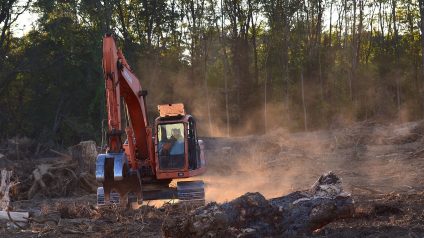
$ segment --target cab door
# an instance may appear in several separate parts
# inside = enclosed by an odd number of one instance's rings
[[[157,153],[159,168],[161,170],[182,170],[186,166],[185,147],[185,135],[184,133],[185,127],[183,122],[174,122],[170,123],[166,123],[160,124],[157,127],[158,132],[157,133],[158,140],[157,141]]]
[[[197,138],[196,128],[196,124],[194,119],[195,118],[191,117],[188,119],[187,132],[188,151],[189,169],[192,170],[198,169],[201,165],[200,160],[200,147]]]

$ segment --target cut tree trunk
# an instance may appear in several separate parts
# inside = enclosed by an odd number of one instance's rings
[[[84,173],[94,174],[95,170],[95,163],[97,156],[96,143],[93,141],[83,141],[76,145],[69,147],[69,150],[73,160],[77,162],[78,163],[77,174]]]
[[[3,169],[1,171],[1,175],[0,194],[0,210],[6,211],[8,209],[10,201],[10,197],[9,192],[13,184],[11,181],[11,177],[13,172]]]
[[[354,204],[353,200],[349,194],[343,191],[341,184],[341,180],[334,173],[330,172],[321,176],[315,184],[308,190],[295,192],[288,195],[268,200],[263,197],[260,193],[248,193],[232,201],[223,204],[211,203],[205,206],[197,209],[188,214],[181,215],[177,218],[173,217],[165,220],[163,228],[163,233],[165,237],[273,237],[291,237],[307,235],[333,221],[343,218],[351,217],[354,212]]]

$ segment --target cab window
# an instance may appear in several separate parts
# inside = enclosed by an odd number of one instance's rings
[[[160,169],[179,169],[184,168],[185,156],[185,152],[184,123],[173,123],[171,124],[159,124],[157,129],[158,133],[158,149],[157,147],[159,161],[159,165]]]

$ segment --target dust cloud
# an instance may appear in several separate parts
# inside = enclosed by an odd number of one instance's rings
[[[265,135],[225,138],[205,138],[208,171],[202,178],[206,183],[206,201],[213,201],[222,202],[230,200],[247,192],[259,192],[268,198],[280,196],[296,190],[301,190],[309,188],[321,174],[331,170],[341,177],[348,191],[353,193],[357,190],[379,193],[408,190],[422,184],[419,174],[424,170],[424,161],[411,159],[420,149],[423,142],[422,136],[424,131],[424,127],[422,122],[385,125],[370,123],[358,123],[346,128],[305,133],[289,133],[283,129],[273,131]]]
[[[419,149],[422,144],[422,122],[404,123],[409,120],[414,120],[412,106],[405,102],[396,115],[388,114],[394,106],[387,103],[387,98],[381,93],[376,96],[375,90],[365,91],[360,103],[354,103],[349,106],[338,104],[334,101],[329,104],[322,103],[320,93],[313,89],[313,85],[305,84],[306,98],[306,121],[308,132],[298,132],[305,131],[304,114],[300,90],[294,92],[283,102],[283,94],[276,100],[268,101],[265,108],[263,95],[258,92],[256,104],[247,118],[237,118],[240,110],[230,97],[229,109],[230,133],[231,137],[227,137],[226,109],[224,93],[211,87],[207,94],[203,80],[189,80],[187,69],[173,69],[161,67],[156,63],[146,60],[140,69],[145,88],[149,90],[147,102],[151,122],[157,116],[156,105],[160,104],[181,102],[185,104],[186,111],[196,117],[198,133],[206,143],[207,173],[201,177],[206,183],[206,197],[208,201],[226,201],[248,192],[260,192],[269,198],[286,194],[292,191],[308,188],[322,174],[331,170],[341,177],[347,189],[353,192],[357,189],[378,192],[387,192],[413,187],[420,183],[418,174],[424,166],[420,161],[408,161]],[[358,120],[366,120],[360,124]]]

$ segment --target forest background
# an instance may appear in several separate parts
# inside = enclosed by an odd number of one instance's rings
[[[424,112],[424,0],[198,0],[2,0],[0,11],[0,139],[23,136],[58,145],[70,145],[86,139],[101,140],[106,118],[103,75],[101,66],[102,36],[107,32],[114,32],[127,60],[149,94],[147,102],[150,122],[157,116],[156,105],[162,103],[183,102],[189,112],[196,117],[201,136],[231,136],[266,133],[281,127],[289,131],[306,131],[338,127],[359,121],[402,122],[423,119]],[[32,18],[25,20],[28,28],[23,33],[18,29],[26,14],[31,14]]]

